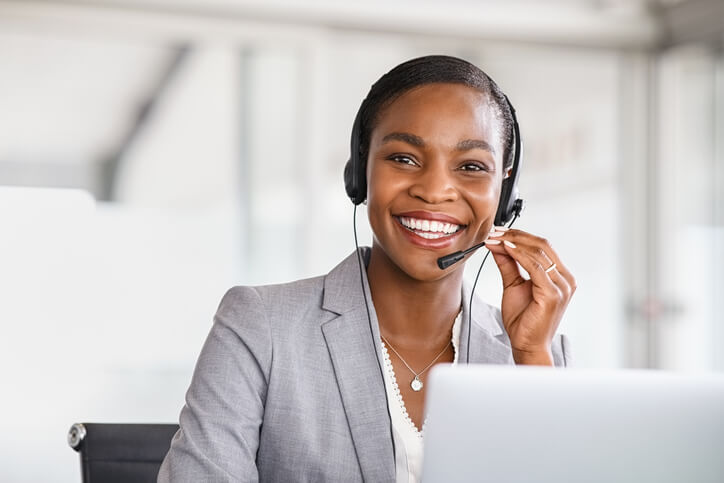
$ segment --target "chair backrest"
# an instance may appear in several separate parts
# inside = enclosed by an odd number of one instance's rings
[[[175,424],[125,424],[77,423],[72,426],[68,435],[68,444],[80,454],[82,479],[84,483],[156,482],[157,475],[161,464],[170,446],[171,441],[179,426]]]

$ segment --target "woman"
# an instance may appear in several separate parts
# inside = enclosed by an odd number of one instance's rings
[[[356,203],[366,198],[374,245],[349,256],[325,276],[276,286],[232,288],[223,298],[199,360],[180,418],[181,427],[162,466],[158,481],[363,481],[385,482],[418,481],[421,464],[423,411],[429,367],[442,362],[567,365],[567,341],[554,335],[576,283],[548,242],[525,231],[493,227],[503,180],[511,174],[514,140],[512,111],[500,89],[478,68],[462,60],[445,56],[429,56],[400,64],[373,85],[359,112],[352,139],[353,158],[357,149],[364,175],[356,184],[362,193],[347,190]],[[469,306],[470,289],[463,286],[463,262],[441,270],[436,259],[483,242],[495,260],[504,284],[501,312],[477,299]],[[518,264],[531,276],[528,281],[521,275]]]

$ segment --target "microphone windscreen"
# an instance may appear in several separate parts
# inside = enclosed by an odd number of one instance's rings
[[[443,270],[463,259],[466,253],[459,251],[454,253],[438,258],[437,263],[440,269]]]

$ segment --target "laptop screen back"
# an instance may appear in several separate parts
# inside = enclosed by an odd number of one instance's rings
[[[637,482],[724,482],[724,375],[678,374],[649,371],[588,371],[582,370],[474,365],[457,367],[440,364],[431,374],[423,469],[423,482]]]

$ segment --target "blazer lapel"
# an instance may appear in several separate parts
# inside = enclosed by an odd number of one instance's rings
[[[369,294],[365,270],[363,270],[363,278],[370,314],[370,321],[365,306],[356,254],[352,254],[326,277],[323,308],[340,315],[322,325],[323,334],[327,345],[362,474],[364,481],[394,482],[395,476],[395,464],[391,425],[386,400],[386,395],[381,366],[381,358],[378,352],[379,327]]]

